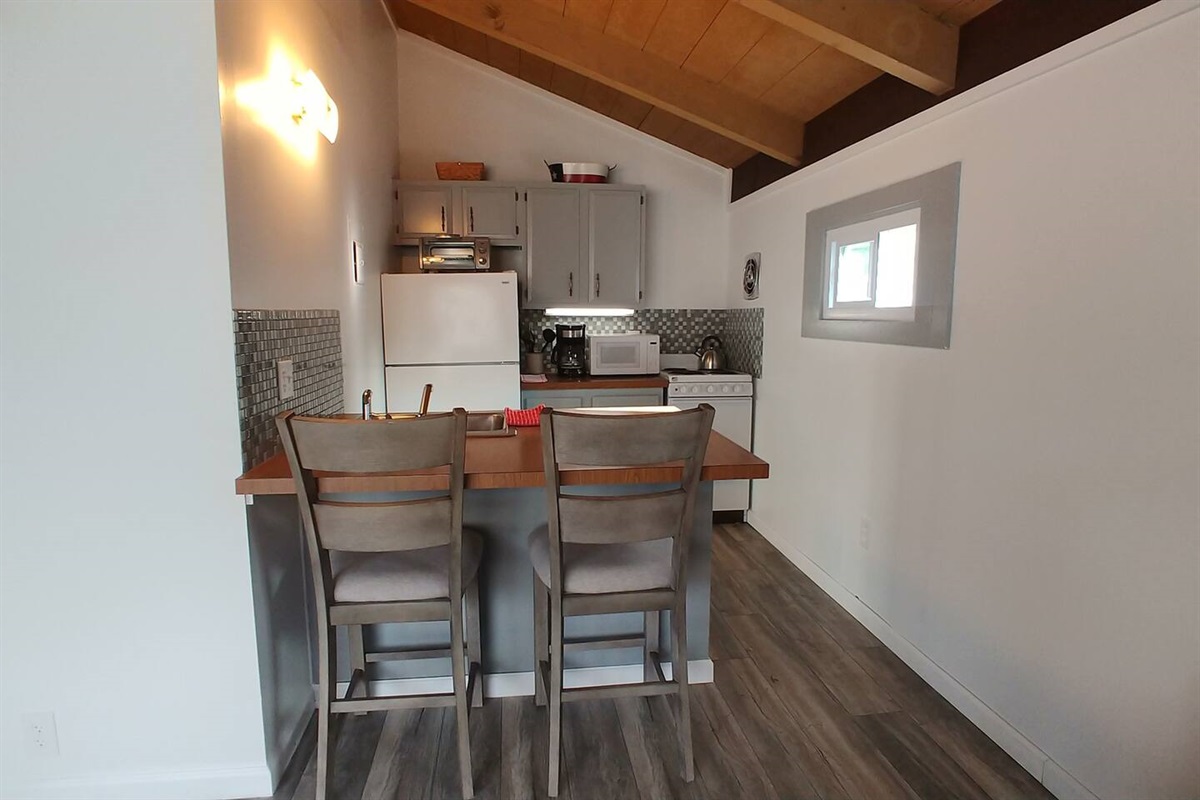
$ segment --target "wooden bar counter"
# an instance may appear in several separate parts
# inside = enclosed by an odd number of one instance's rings
[[[530,532],[547,521],[540,428],[516,428],[515,435],[468,437],[465,469],[464,524],[483,533],[485,552],[480,568],[485,692],[492,696],[532,692],[533,646],[533,590],[527,540]],[[277,455],[238,477],[235,491],[246,496],[254,581],[259,599],[256,610],[260,631],[276,631],[303,606],[306,569],[295,488],[285,456]],[[768,478],[768,464],[714,431],[711,437],[697,493],[688,558],[687,592],[690,677],[695,682],[711,681],[712,664],[708,654],[713,480]],[[397,499],[412,497],[410,493],[446,489],[446,472],[433,470],[358,477],[335,473],[318,474],[319,491],[351,501],[365,493],[390,495]],[[680,466],[664,465],[647,467],[581,468],[563,470],[564,484],[608,484],[601,489],[583,488],[579,491],[633,492],[680,479]],[[568,680],[592,682],[641,680],[642,668],[640,648],[568,652],[567,670],[584,670]],[[642,629],[641,613],[569,618],[566,624],[568,637],[634,635]],[[449,672],[448,660],[400,661],[375,664],[373,680],[396,681],[387,692],[405,692],[406,680],[445,676]],[[420,628],[437,623],[420,623],[413,626],[374,626],[370,644],[374,649],[426,646],[440,635]],[[292,663],[293,656],[276,658],[281,663]],[[293,639],[302,632],[293,621]],[[672,657],[669,642],[663,648],[668,659]]]
[[[464,480],[468,489],[504,489],[542,487],[544,483],[540,428],[518,428],[511,437],[468,437]],[[368,478],[340,476],[336,473],[317,473],[321,491],[328,492],[417,491],[445,488],[443,469],[372,476]],[[768,464],[718,433],[712,432],[700,480],[763,479],[769,476]],[[666,482],[679,479],[680,467],[657,466],[593,469],[568,469],[563,471],[563,483],[570,485],[593,484],[637,484]],[[236,480],[236,492],[242,495],[265,495],[296,494],[295,486],[285,457],[280,453],[246,472]]]

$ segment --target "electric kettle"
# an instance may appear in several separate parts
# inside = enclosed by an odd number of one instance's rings
[[[725,369],[727,361],[720,338],[711,334],[703,339],[695,354],[699,359],[699,368],[702,372]]]

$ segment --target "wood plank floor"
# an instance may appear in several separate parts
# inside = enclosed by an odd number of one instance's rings
[[[672,697],[564,704],[564,770],[559,796],[565,800],[789,799],[862,800],[964,798],[983,800],[1035,800],[1052,796],[747,524],[718,525],[714,532],[711,655],[715,663],[715,683],[694,687],[692,709],[697,778],[690,786],[681,780]],[[335,754],[336,800],[421,800],[459,797],[453,709],[430,709],[346,717]],[[482,800],[546,798],[547,714],[530,697],[495,699],[471,713],[471,735],[476,796]],[[273,800],[310,800],[315,794],[314,725],[309,732]]]

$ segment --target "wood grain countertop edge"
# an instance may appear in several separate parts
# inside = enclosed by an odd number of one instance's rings
[[[545,485],[541,458],[540,432],[537,428],[519,429],[513,437],[468,439],[465,485],[469,489],[537,488]],[[445,489],[445,468],[434,470],[365,476],[340,475],[336,473],[318,474],[319,489],[328,492],[408,491]],[[713,432],[701,477],[703,481],[769,478],[769,464],[720,434]],[[566,468],[561,475],[565,485],[660,483],[680,480],[681,466],[661,465],[602,468]],[[238,495],[293,495],[297,492],[284,454],[277,454],[239,476],[234,483]]]

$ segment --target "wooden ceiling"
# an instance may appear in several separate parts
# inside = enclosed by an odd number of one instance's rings
[[[760,152],[794,166],[800,164],[805,123],[886,72],[938,95],[953,89],[960,26],[1000,0],[384,0],[397,26],[720,165],[733,168]]]

